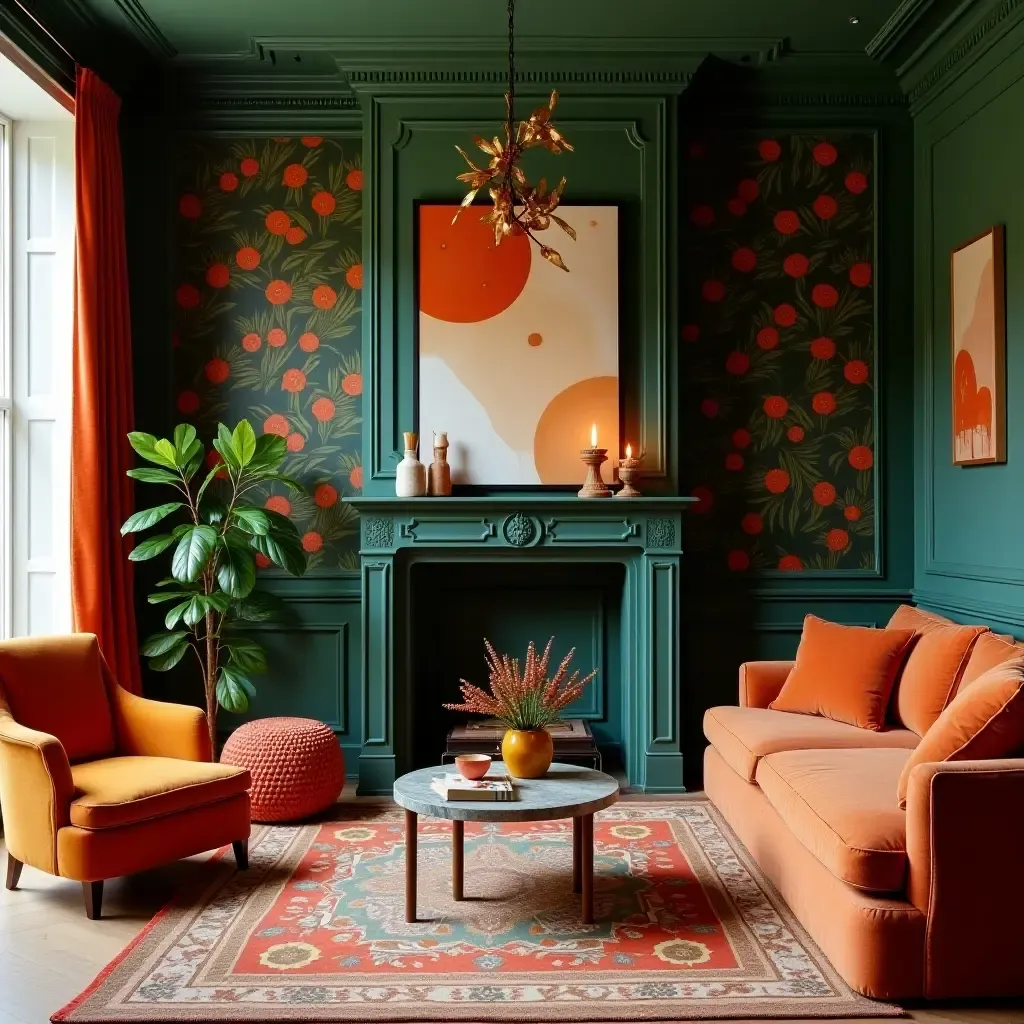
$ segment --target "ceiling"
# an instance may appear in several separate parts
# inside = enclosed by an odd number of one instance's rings
[[[164,57],[253,54],[255,39],[327,38],[357,42],[361,40],[492,39],[500,45],[506,28],[505,0],[84,0],[94,12],[133,31],[149,48]],[[927,7],[931,0],[693,0],[518,0],[516,19],[520,48],[529,49],[531,37],[551,41],[585,38],[595,45],[634,40],[682,41],[714,52],[717,42],[750,40],[752,44],[783,43],[792,54],[860,54],[894,12]]]

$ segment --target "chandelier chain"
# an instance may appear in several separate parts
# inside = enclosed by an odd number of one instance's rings
[[[515,65],[514,34],[515,0],[508,0],[507,8],[508,18],[508,92],[507,115],[508,139],[513,138],[516,70]]]

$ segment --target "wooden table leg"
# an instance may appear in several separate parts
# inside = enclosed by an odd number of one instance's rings
[[[418,817],[415,812],[406,809],[405,814],[406,848],[405,860],[406,864],[406,923],[415,923],[416,919],[417,889],[417,833]]]
[[[589,814],[581,816],[581,875],[582,889],[581,912],[583,924],[590,924],[594,923],[593,884],[594,835],[593,827],[594,823],[593,814]]]
[[[458,902],[464,899],[464,824],[463,820],[453,820],[452,825],[452,881],[453,899]]]
[[[572,893],[581,893],[581,870],[582,830],[582,822],[580,817],[573,817],[572,822],[573,833],[572,838]]]

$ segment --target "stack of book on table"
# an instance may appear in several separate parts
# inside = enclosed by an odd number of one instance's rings
[[[515,789],[511,779],[507,775],[483,778],[479,780],[468,780],[458,774],[449,773],[432,779],[431,788],[446,801],[507,801],[516,799]]]

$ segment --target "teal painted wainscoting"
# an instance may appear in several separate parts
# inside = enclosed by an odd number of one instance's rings
[[[1020,169],[1024,164],[1024,134],[1015,128],[1024,121],[1024,4],[987,2],[975,4],[933,45],[921,67],[931,67],[911,94],[915,101],[916,270],[917,276],[917,471],[915,600],[960,621],[982,621],[1020,636],[1024,635],[1024,533],[1021,528],[1021,509],[1024,504],[1024,411],[1019,397],[1024,393],[1024,197],[1020,184]],[[951,455],[951,358],[949,268],[950,250],[997,223],[1006,228],[1007,424],[1007,463],[956,468]]]

